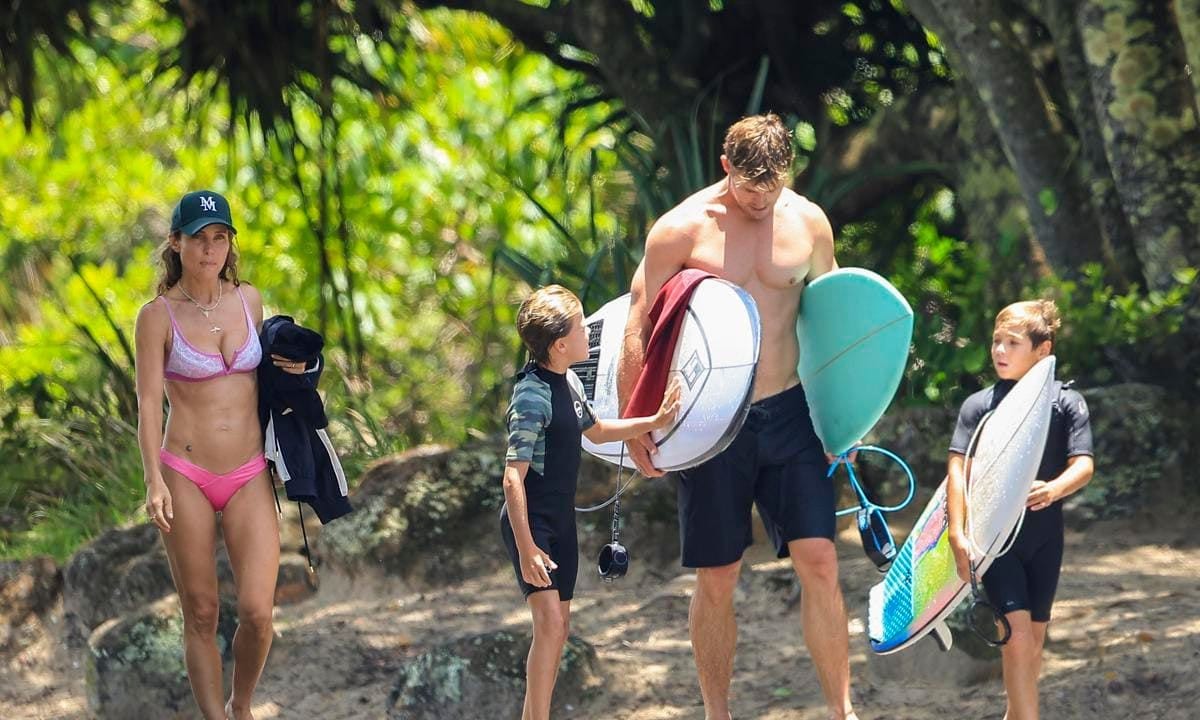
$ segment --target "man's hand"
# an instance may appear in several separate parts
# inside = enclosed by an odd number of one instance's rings
[[[641,474],[647,477],[662,477],[665,473],[653,465],[653,455],[657,453],[657,448],[650,434],[646,433],[626,442],[628,454]]]
[[[855,442],[851,449],[847,458],[850,463],[856,462],[857,456],[857,448],[862,445],[862,441],[860,440]],[[832,464],[838,457],[829,453],[825,453],[828,463]]]

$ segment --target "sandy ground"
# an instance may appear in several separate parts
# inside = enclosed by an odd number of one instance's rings
[[[1064,571],[1047,646],[1042,685],[1043,717],[1052,719],[1145,717],[1167,720],[1200,717],[1200,547],[1184,538],[1195,519],[1168,527],[1129,523],[1094,526],[1087,534],[1069,531]],[[387,597],[363,588],[327,588],[313,599],[277,610],[277,637],[255,705],[256,718],[382,718],[398,664],[426,644],[462,634],[528,627],[527,611],[513,587],[509,569],[502,569],[452,589]],[[633,575],[613,585],[603,585],[581,564],[581,583],[573,609],[573,631],[595,645],[601,662],[614,679],[608,689],[569,713],[570,718],[703,719],[685,623],[693,576],[679,569],[636,566]],[[736,717],[770,720],[816,720],[827,716],[799,626],[797,607],[789,606],[791,567],[758,544],[748,552],[736,602],[740,632],[732,694]],[[880,578],[865,558],[852,531],[840,535],[841,573],[849,612],[854,700],[862,720],[1001,719],[1005,705],[999,679],[967,687],[945,687],[934,676],[922,685],[882,679],[872,669],[864,629],[867,588]],[[45,637],[0,669],[0,716],[7,720],[87,718],[82,673],[53,641]]]

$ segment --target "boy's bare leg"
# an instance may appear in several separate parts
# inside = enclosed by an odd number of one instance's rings
[[[527,600],[533,620],[533,639],[527,659],[527,685],[522,720],[549,720],[553,690],[562,653],[569,631],[570,601],[560,601],[557,588],[530,593]]]

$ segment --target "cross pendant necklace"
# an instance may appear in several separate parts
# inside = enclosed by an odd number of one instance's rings
[[[221,301],[223,290],[223,283],[218,283],[218,296],[215,302],[209,306],[204,306],[192,297],[180,283],[179,288],[182,294],[199,309],[206,319],[210,324],[209,333],[213,334],[221,332],[222,328],[218,325],[212,322],[209,316],[212,311],[218,307]]]
[[[210,328],[209,330],[210,334],[220,333],[223,330],[220,326],[212,322],[209,318],[209,313],[212,311],[201,309],[201,311],[210,324]]]

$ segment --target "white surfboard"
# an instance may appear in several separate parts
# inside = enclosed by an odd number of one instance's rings
[[[681,406],[673,425],[651,434],[658,447],[654,463],[661,470],[679,470],[697,466],[724,450],[738,433],[748,411],[760,346],[760,322],[755,302],[746,291],[726,281],[712,278],[699,282],[691,297],[669,372],[681,379]],[[581,380],[598,419],[618,418],[617,369],[629,312],[629,294],[614,299],[584,320],[589,332],[590,359],[571,367]],[[582,448],[596,457],[631,469],[635,468],[620,442],[595,444],[584,438]]]
[[[1026,500],[1037,474],[1048,435],[1055,387],[1055,357],[1050,355],[1031,368],[978,428],[974,456],[968,460],[970,529],[975,546],[985,554],[977,559],[976,573],[981,578],[1015,529],[1024,512]],[[930,632],[937,632],[945,644],[950,636],[943,622],[970,590],[958,577],[948,539],[945,481],[921,515],[883,580],[869,591],[868,636],[873,651],[885,655],[908,647]]]

